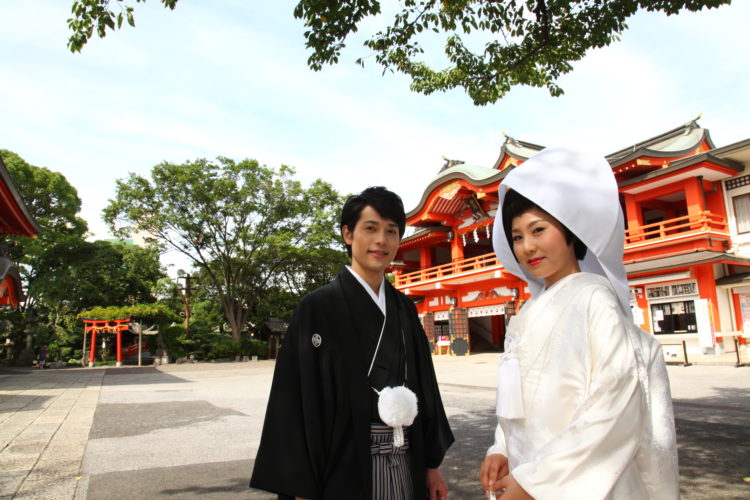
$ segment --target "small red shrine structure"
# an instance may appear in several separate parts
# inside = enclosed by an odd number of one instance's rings
[[[89,368],[95,366],[96,340],[97,334],[101,335],[106,334],[116,334],[116,367],[122,366],[122,332],[128,330],[131,322],[130,318],[109,320],[93,319],[83,319],[84,325],[83,354],[85,360],[87,344],[87,334],[90,334]]]
[[[626,220],[624,261],[629,280],[633,318],[644,330],[657,336],[668,351],[685,340],[689,352],[716,353],[734,350],[736,338],[744,345],[744,334],[750,334],[750,139],[716,148],[707,129],[701,128],[695,120],[606,156],[619,186],[621,206]],[[497,188],[511,168],[523,168],[523,162],[544,147],[507,137],[492,167],[470,166],[450,160],[428,184],[418,205],[406,214],[408,229],[393,264],[394,285],[415,301],[429,339],[437,346],[448,343],[455,354],[502,348],[507,320],[529,296],[526,283],[505,271],[492,252],[491,234],[498,205]]]
[[[7,235],[17,235],[33,237],[40,232],[41,228],[30,214],[15,186],[1,158],[0,159],[0,236]],[[9,249],[0,243],[0,306],[16,308],[19,304],[24,299],[20,274],[9,257]]]

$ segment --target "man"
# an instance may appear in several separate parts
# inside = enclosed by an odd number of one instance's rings
[[[440,398],[427,340],[412,302],[384,280],[384,273],[394,257],[405,228],[405,216],[401,198],[382,187],[371,187],[347,200],[342,210],[340,228],[351,262],[333,282],[305,296],[298,306],[287,333],[276,367],[261,440],[250,486],[279,493],[279,498],[388,500],[443,499],[447,497],[447,486],[438,468],[453,438]],[[393,429],[385,426],[378,412],[378,390],[404,385],[416,394],[418,411],[413,423],[406,429],[404,446],[393,446]]]

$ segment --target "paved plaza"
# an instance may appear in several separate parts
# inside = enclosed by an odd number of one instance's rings
[[[263,499],[276,497],[247,488],[259,437],[274,365],[272,361],[242,363],[169,365],[159,367],[71,369],[56,370],[0,369],[0,499],[147,499],[156,498]],[[750,498],[750,432],[750,367],[696,365],[669,367],[675,406],[681,469],[681,486],[684,499]],[[439,356],[434,358],[445,406],[457,439],[442,466],[454,499],[483,499],[475,475],[493,431],[495,354],[479,354],[466,357]]]

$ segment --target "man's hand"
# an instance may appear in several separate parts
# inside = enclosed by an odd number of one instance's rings
[[[507,475],[495,483],[495,490],[500,489],[504,490],[502,494],[497,497],[498,499],[507,500],[534,500],[532,496],[528,494],[518,482],[514,479],[512,475]]]
[[[443,500],[447,499],[448,489],[447,484],[438,468],[432,469],[428,468],[426,474],[426,483],[429,500]]]
[[[482,485],[483,490],[489,494],[489,492],[499,489],[496,485],[497,481],[509,474],[508,461],[507,457],[501,454],[493,454],[487,456],[482,463],[479,474],[479,479]]]

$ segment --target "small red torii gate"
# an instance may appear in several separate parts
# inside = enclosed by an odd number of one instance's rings
[[[87,333],[91,334],[90,344],[89,367],[95,366],[96,333],[116,333],[116,367],[122,366],[122,355],[121,332],[129,329],[131,318],[109,320],[97,319],[89,319],[83,318],[84,326],[83,355],[85,360],[86,346],[86,337]]]

